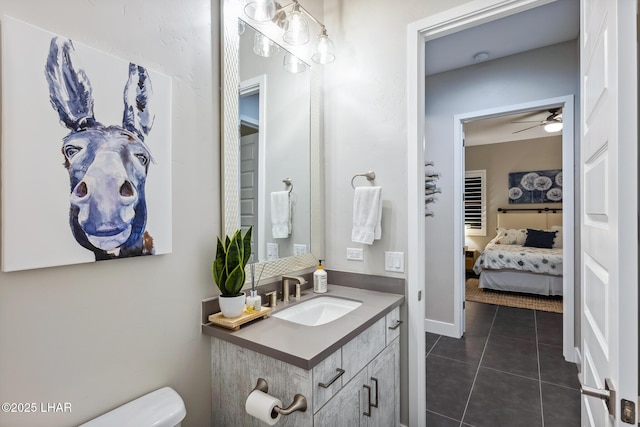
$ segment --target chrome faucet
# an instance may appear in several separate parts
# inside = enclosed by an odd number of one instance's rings
[[[300,286],[307,283],[307,282],[303,277],[299,276],[292,276],[282,275],[282,298],[283,302],[289,302],[290,298],[290,281],[296,281],[295,286],[296,284],[296,291],[295,296],[297,299],[300,295]]]

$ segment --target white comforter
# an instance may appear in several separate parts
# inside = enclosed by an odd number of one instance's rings
[[[476,261],[473,269],[476,274],[480,274],[484,270],[511,270],[524,271],[558,276],[562,276],[563,269],[562,248],[554,249],[549,249],[526,247],[519,245],[508,245],[489,243]]]

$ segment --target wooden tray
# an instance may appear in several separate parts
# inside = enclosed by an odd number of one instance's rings
[[[269,307],[262,307],[262,310],[249,312],[245,310],[240,316],[233,318],[227,318],[223,316],[221,312],[216,313],[209,316],[208,320],[212,323],[219,326],[236,331],[244,324],[259,318],[264,318],[268,317],[272,309]]]

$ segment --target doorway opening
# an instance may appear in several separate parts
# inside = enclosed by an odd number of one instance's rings
[[[562,225],[563,241],[567,243],[562,246],[563,343],[563,354],[566,360],[572,362],[576,361],[574,329],[575,297],[576,293],[574,285],[574,225],[575,219],[574,192],[574,138],[573,125],[575,117],[573,96],[568,96],[542,100],[456,115],[454,121],[454,156],[455,160],[454,173],[458,178],[454,191],[456,195],[464,195],[465,159],[465,126],[480,121],[517,114],[557,109],[561,109],[564,123],[561,136],[562,204],[558,211],[562,212]],[[465,323],[464,309],[466,272],[465,258],[460,260],[461,271],[454,275],[457,293],[456,304],[454,314],[459,321],[459,334],[463,335]],[[469,241],[465,240],[464,211],[464,203],[461,197],[454,197],[455,211],[459,211],[460,222],[456,225],[460,232],[458,246],[468,246]],[[496,235],[487,227],[487,233],[492,237]],[[498,206],[503,209],[511,206],[507,205]],[[496,212],[488,212],[487,216],[496,214]],[[529,205],[538,207],[544,205]]]

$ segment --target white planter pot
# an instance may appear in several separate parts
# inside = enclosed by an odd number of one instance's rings
[[[245,301],[245,296],[244,291],[241,295],[232,297],[219,295],[219,301],[220,309],[224,317],[228,318],[232,318],[237,317],[241,315],[244,309]]]

